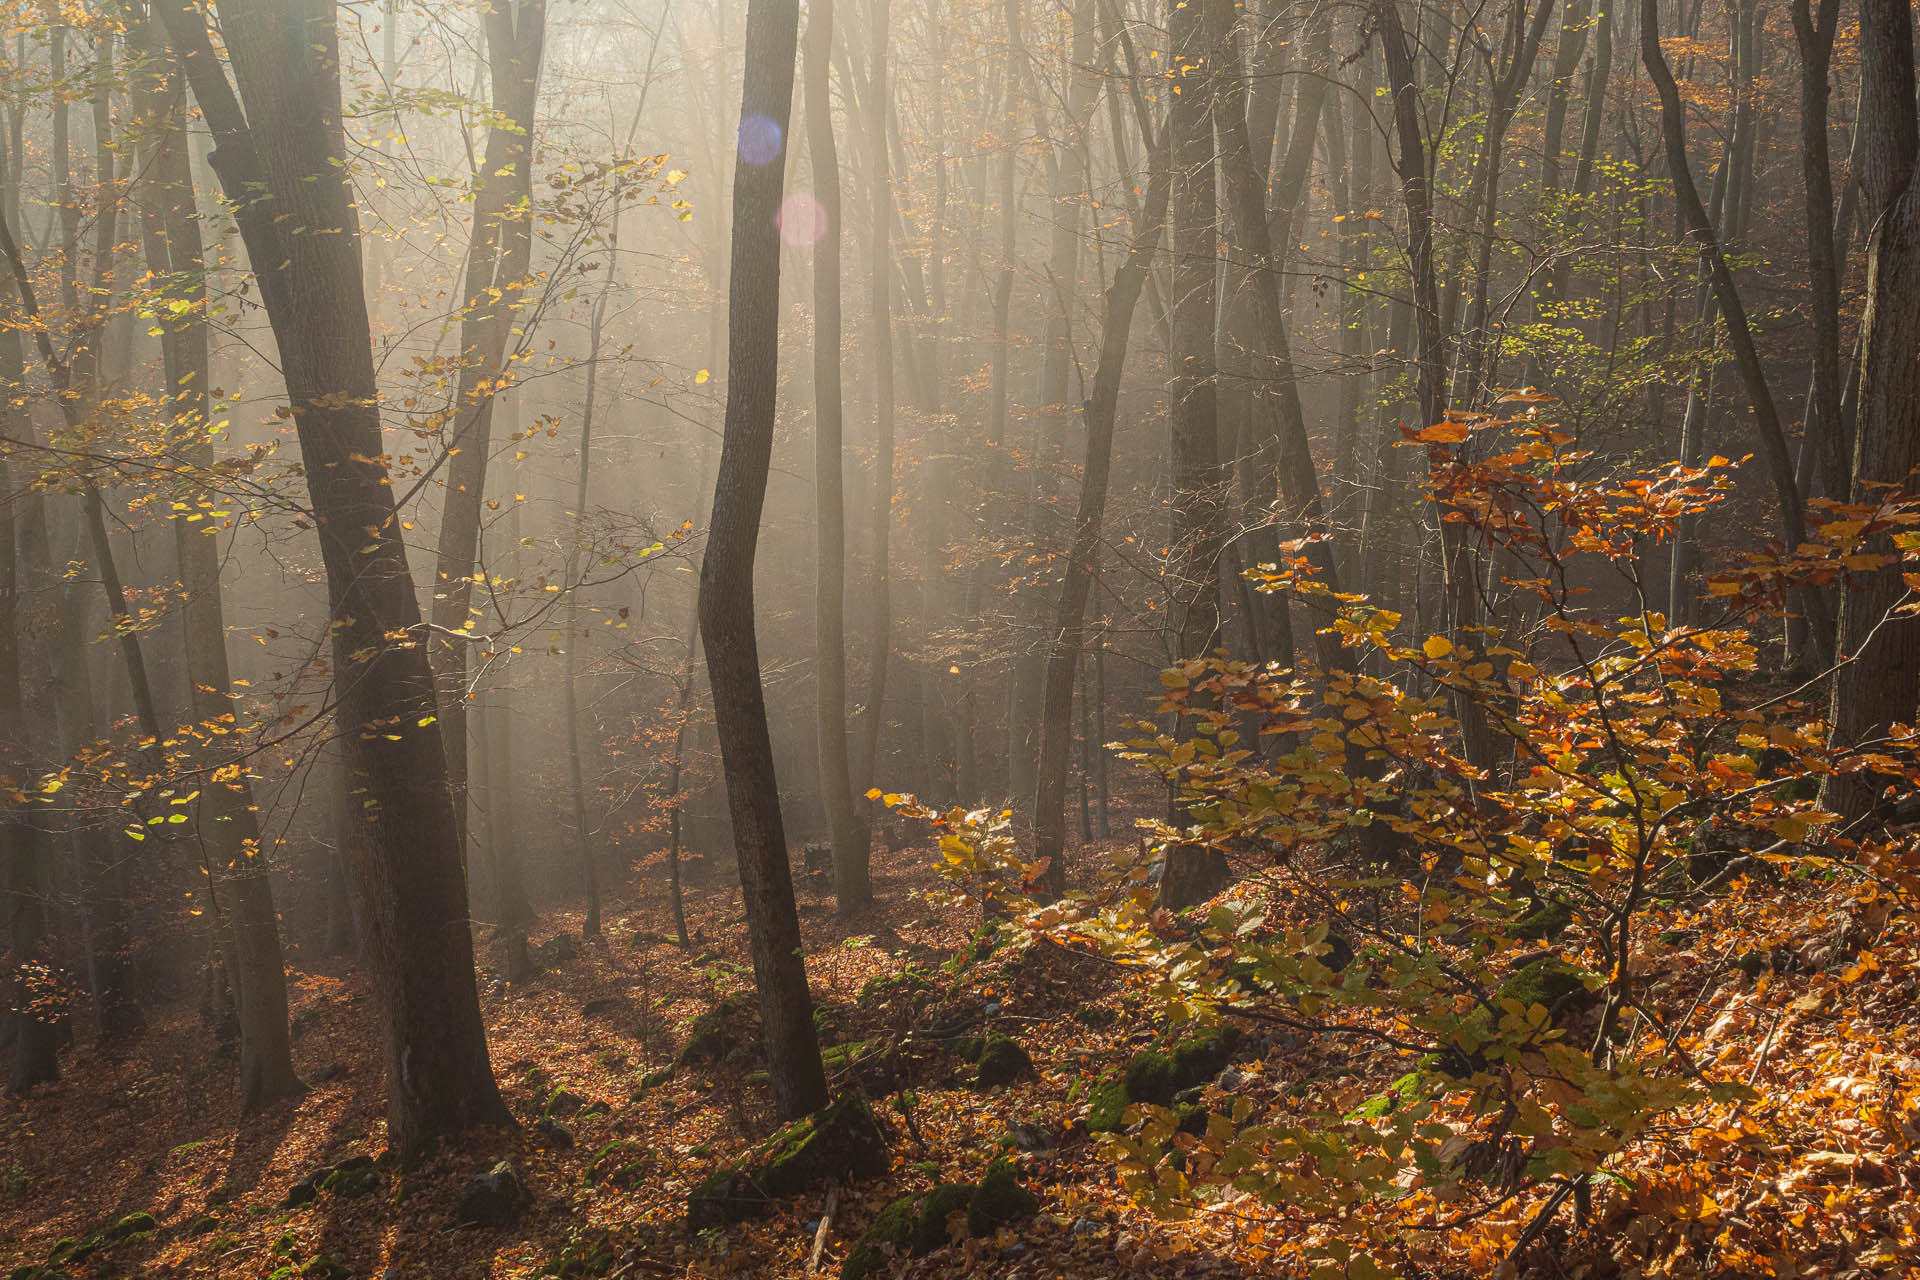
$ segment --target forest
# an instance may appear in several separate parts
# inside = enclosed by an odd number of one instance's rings
[[[0,1274],[16,1280],[651,1276],[1606,1280],[1920,1275],[1920,83],[1908,0],[267,0],[0,0],[0,1102]]]

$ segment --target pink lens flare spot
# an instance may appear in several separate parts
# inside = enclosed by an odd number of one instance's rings
[[[790,247],[803,248],[819,243],[829,231],[827,210],[809,193],[796,191],[785,199],[776,215],[776,223],[783,239]]]

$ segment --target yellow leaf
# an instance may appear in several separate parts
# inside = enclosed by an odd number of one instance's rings
[[[711,371],[703,368],[696,373],[694,380],[697,385],[703,385],[709,382],[711,378]]]
[[[1448,656],[1453,650],[1454,646],[1450,640],[1441,636],[1431,636],[1424,641],[1422,648],[1428,658],[1437,660]]]

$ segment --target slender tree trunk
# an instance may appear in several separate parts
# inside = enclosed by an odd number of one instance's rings
[[[815,652],[817,745],[823,802],[832,840],[836,900],[843,913],[852,913],[871,900],[868,829],[857,817],[847,741],[845,603],[846,544],[843,442],[842,293],[843,202],[829,81],[834,0],[810,0],[804,59],[806,119],[815,195],[823,228],[813,250],[816,530]]]
[[[1101,350],[1091,397],[1083,407],[1088,442],[1078,507],[1052,624],[1043,701],[1035,815],[1035,860],[1045,862],[1047,887],[1056,893],[1065,891],[1065,793],[1071,735],[1073,691],[1084,643],[1086,610],[1093,584],[1109,489],[1120,386],[1136,307],[1164,232],[1173,182],[1170,164],[1164,153],[1156,155],[1143,213],[1128,254],[1107,291]]]
[[[1728,338],[1749,399],[1761,445],[1775,489],[1784,539],[1789,548],[1797,548],[1806,538],[1804,514],[1795,477],[1793,461],[1738,289],[1691,175],[1686,148],[1685,109],[1659,41],[1657,0],[1641,0],[1641,44],[1643,61],[1660,96],[1663,133],[1670,175],[1685,225],[1707,261],[1718,306],[1726,321]],[[1832,620],[1819,591],[1795,593],[1817,637],[1832,634]]]
[[[1244,131],[1244,112],[1236,104],[1215,99],[1223,78],[1220,62],[1230,43],[1231,19],[1220,4],[1203,9],[1184,0],[1168,0],[1168,31],[1171,56],[1180,76],[1180,92],[1171,99],[1168,128],[1173,177],[1170,194],[1174,280],[1169,382],[1174,518],[1169,573],[1179,659],[1203,658],[1214,645],[1220,616],[1219,558],[1224,546],[1223,479],[1219,457],[1215,366],[1216,282],[1218,235],[1214,131],[1216,108]],[[1226,871],[1220,853],[1180,843],[1168,844],[1159,900],[1175,910],[1206,899],[1225,883]],[[1249,245],[1256,275],[1271,261],[1262,244]]]
[[[144,250],[149,269],[161,279],[170,305],[161,311],[160,336],[174,451],[185,463],[177,501],[198,507],[214,504],[206,489],[214,468],[204,257],[199,217],[182,120],[186,107],[184,78],[159,41],[152,40],[140,76],[146,87],[138,110],[153,140],[140,189]],[[214,772],[201,783],[196,828],[203,864],[224,900],[232,938],[233,978],[240,1029],[240,1081],[243,1110],[251,1111],[303,1091],[292,1065],[284,959],[265,849],[246,762],[208,759],[203,763]],[[192,716],[200,725],[218,728],[232,713],[215,521],[173,520],[174,543],[185,596],[186,651]],[[144,684],[144,665],[130,653],[130,667]]]
[[[895,398],[892,324],[893,258],[891,245],[894,205],[887,141],[889,29],[891,0],[869,0],[871,70],[865,99],[870,155],[870,337],[874,376],[875,460],[873,482],[873,544],[868,627],[872,646],[867,697],[860,719],[859,758],[855,767],[856,787],[862,793],[877,785],[886,721],[886,702],[892,645],[891,592],[891,540],[895,486]],[[837,906],[842,916],[854,914],[873,900],[864,857],[859,866],[849,866],[843,876],[836,867]],[[855,853],[865,854],[870,847],[870,837],[866,846],[855,845]]]
[[[517,317],[524,315],[532,244],[533,212],[531,201],[534,125],[545,39],[546,0],[508,0],[487,6],[483,14],[494,116],[480,170],[474,176],[474,213],[463,287],[460,361],[456,397],[449,411],[447,476],[438,543],[430,649],[439,695],[439,717],[457,831],[462,850],[467,846],[467,647],[473,642],[472,581],[478,557],[494,408],[515,380],[507,352]],[[576,832],[576,854],[588,893],[587,933],[597,932],[597,893],[585,829]]]
[[[771,455],[777,392],[780,244],[776,215],[782,201],[798,27],[797,0],[749,0],[740,156],[734,184],[729,370],[726,422],[707,549],[703,558],[699,610],[747,915],[763,1031],[776,1107],[782,1117],[796,1117],[822,1106],[829,1096],[813,1020],[761,678],[754,611],[753,573]]]

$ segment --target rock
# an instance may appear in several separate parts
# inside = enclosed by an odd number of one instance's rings
[[[1075,1219],[1070,1228],[1071,1234],[1078,1237],[1087,1237],[1104,1234],[1105,1230],[1104,1225],[1093,1219],[1083,1216]]]
[[[582,1096],[564,1088],[557,1088],[547,1099],[542,1112],[544,1117],[564,1117],[572,1115],[586,1105],[587,1100]]]
[[[531,1194],[511,1162],[501,1160],[484,1173],[475,1176],[466,1186],[456,1212],[456,1225],[484,1228],[510,1227],[516,1223],[521,1212],[531,1202]]]
[[[1035,1152],[1051,1149],[1057,1144],[1052,1134],[1040,1125],[1032,1122],[1016,1122],[1008,1128],[1008,1136],[1021,1151]]]
[[[1147,1103],[1163,1107],[1172,1107],[1183,1092],[1203,1085],[1226,1069],[1239,1040],[1237,1029],[1221,1025],[1184,1038],[1166,1050],[1147,1048],[1136,1054],[1120,1076],[1104,1079],[1093,1091],[1087,1125],[1090,1132],[1117,1132],[1124,1127],[1124,1110],[1129,1103]]]
[[[692,1232],[760,1215],[772,1201],[826,1185],[830,1180],[877,1176],[890,1167],[886,1137],[863,1094],[849,1093],[814,1115],[787,1127],[733,1168],[715,1170],[688,1196],[687,1225]]]
[[[196,1237],[210,1233],[218,1227],[218,1220],[211,1215],[203,1214],[185,1224],[181,1229],[181,1234],[188,1237]]]
[[[1000,1034],[990,1035],[982,1047],[977,1063],[977,1081],[981,1088],[994,1087],[1010,1084],[1033,1073],[1033,1063],[1027,1051],[1010,1037]]]
[[[855,1244],[841,1270],[841,1280],[860,1280],[885,1270],[889,1259],[897,1255],[920,1256],[951,1243],[948,1221],[954,1213],[966,1213],[977,1189],[968,1184],[943,1184],[924,1192],[911,1193],[894,1201],[885,1207]]]
[[[542,969],[562,969],[573,963],[577,956],[577,946],[571,934],[561,933],[533,948],[533,956]]]
[[[105,1244],[112,1245],[120,1243],[136,1235],[152,1232],[157,1226],[156,1220],[150,1212],[136,1212],[122,1218],[102,1233],[102,1238]]]
[[[1230,1093],[1236,1093],[1245,1088],[1249,1082],[1250,1078],[1247,1074],[1234,1067],[1229,1067],[1221,1073],[1216,1083],[1221,1090]]]
[[[610,1104],[604,1100],[597,1099],[589,1102],[579,1110],[577,1118],[584,1119],[610,1114],[612,1109]]]
[[[550,1118],[542,1118],[532,1126],[542,1145],[553,1150],[564,1150],[572,1148],[575,1144],[575,1137],[571,1130]]]
[[[982,1179],[969,1205],[967,1222],[969,1234],[973,1236],[988,1236],[1008,1224],[1031,1216],[1039,1210],[1038,1200],[1020,1184],[1014,1162],[1003,1157],[992,1162]]]

